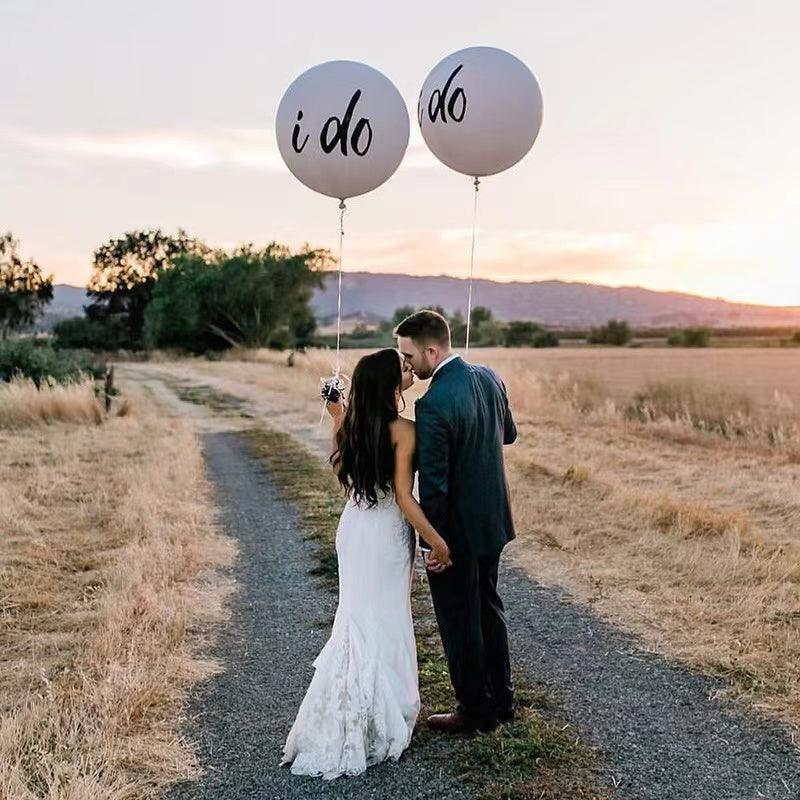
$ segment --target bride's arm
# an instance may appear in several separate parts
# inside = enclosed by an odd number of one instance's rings
[[[413,494],[413,457],[415,445],[414,428],[402,422],[394,428],[395,449],[394,488],[396,501],[405,517],[432,549],[434,555],[440,563],[449,564],[449,549],[445,541],[431,524]]]
[[[326,408],[333,421],[331,437],[331,449],[329,461],[334,457],[338,450],[337,435],[341,427],[344,417],[345,408],[341,400],[337,403],[326,402]],[[331,461],[334,471],[338,473],[338,464]]]

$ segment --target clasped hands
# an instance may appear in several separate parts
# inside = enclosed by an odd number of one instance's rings
[[[428,551],[423,549],[423,559],[427,571],[436,573],[440,573],[452,566],[452,562],[449,547],[442,540],[442,543]]]

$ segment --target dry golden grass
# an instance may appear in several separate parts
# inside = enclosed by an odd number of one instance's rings
[[[565,587],[612,621],[641,634],[649,645],[688,664],[731,677],[734,692],[796,726],[800,720],[800,352],[792,350],[565,349],[544,351],[475,350],[472,359],[496,367],[508,387],[521,435],[507,454],[519,539],[510,547],[514,558],[537,579]],[[257,351],[235,354],[220,363],[194,360],[147,367],[148,373],[198,383],[247,400],[250,411],[322,450],[327,444],[328,426],[319,424],[318,379],[330,373],[332,353],[297,354],[294,368],[286,368],[286,354]],[[343,370],[350,371],[361,352],[342,353]],[[413,399],[424,386],[410,392],[408,413],[413,413]]]
[[[140,402],[134,414],[112,418],[102,426],[56,425],[0,432],[0,773],[0,798],[43,798],[124,800],[160,796],[163,786],[198,769],[192,751],[177,734],[185,689],[217,668],[197,655],[207,624],[222,617],[226,586],[213,576],[213,569],[232,559],[233,546],[215,531],[198,443],[184,422],[158,418]]]
[[[709,362],[705,371],[699,370],[696,357],[692,368],[682,373],[682,362],[668,359],[659,364],[659,351],[633,351],[629,351],[632,360],[640,362],[641,374],[631,373],[631,364],[620,363],[616,354],[598,353],[591,370],[580,372],[555,369],[555,362],[537,364],[532,356],[507,363],[506,358],[488,359],[503,375],[520,416],[537,418],[543,415],[565,421],[574,420],[577,415],[595,424],[625,420],[644,424],[652,436],[705,443],[713,448],[723,444],[722,440],[743,444],[746,450],[760,447],[771,453],[781,452],[792,458],[800,458],[800,385],[782,352],[776,352],[759,367],[760,383],[746,387],[721,371],[716,364],[718,351],[708,351]],[[624,387],[614,370],[619,370],[632,381]],[[574,368],[575,358],[566,358],[565,364]],[[742,370],[752,369],[756,364],[742,363]],[[604,356],[608,358],[604,377],[602,368]],[[742,351],[747,362],[752,352]],[[732,351],[722,351],[727,358]]]
[[[615,371],[619,355],[598,353],[595,368],[579,374],[531,367],[532,357],[499,368],[509,386],[521,430],[520,443],[509,451],[509,471],[520,538],[513,551],[522,564],[540,579],[566,586],[617,622],[640,633],[657,649],[732,680],[734,691],[796,726],[800,723],[800,402],[796,375],[779,372],[786,358],[764,359],[758,367],[759,386],[753,385],[756,363],[748,352],[742,355],[746,381],[723,380],[710,352],[704,378],[698,375],[698,357],[684,375],[680,362],[650,352],[646,355],[658,363],[640,362],[643,374],[624,390]],[[726,369],[730,372],[732,352],[726,352]]]
[[[17,378],[6,384],[0,382],[0,428],[22,428],[36,425],[60,422],[83,424],[87,423],[100,424],[103,420],[103,412],[94,392],[94,382],[90,380],[64,385],[56,384],[44,385],[38,390],[33,381],[27,379]]]

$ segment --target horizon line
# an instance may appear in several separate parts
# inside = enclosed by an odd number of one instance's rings
[[[729,305],[783,310],[800,311],[800,305],[777,305],[728,299],[719,295],[714,296],[672,289],[654,289],[644,286],[632,284],[614,284],[575,280],[565,280],[561,278],[550,278],[526,281],[515,279],[505,280],[498,278],[475,277],[474,281],[510,286],[515,285],[532,285],[546,283],[558,283],[568,285],[578,285],[609,289],[632,289],[662,295],[677,295],[725,303]],[[463,282],[467,282],[470,278],[443,273],[428,273],[418,274],[399,272],[386,272],[363,269],[350,269],[344,268],[343,275],[363,274],[376,276],[419,279],[424,278],[444,278]],[[53,286],[63,286],[86,291],[86,287],[62,282],[54,283]],[[338,275],[338,269],[320,270],[323,274]]]

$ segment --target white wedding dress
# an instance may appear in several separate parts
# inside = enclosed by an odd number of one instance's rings
[[[367,767],[388,759],[397,760],[409,744],[419,710],[417,662],[410,596],[416,536],[391,495],[382,499],[379,492],[379,504],[371,509],[348,500],[341,516],[336,535],[336,547],[339,569],[339,601],[330,638],[314,662],[315,672],[284,747],[282,764],[292,763],[291,773],[333,779],[340,776],[361,774]]]

